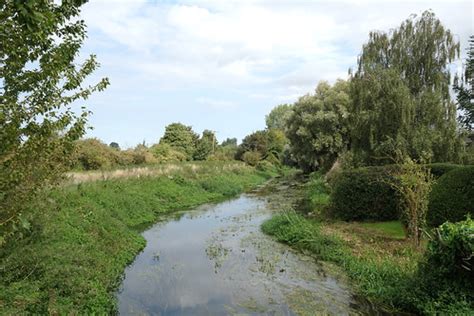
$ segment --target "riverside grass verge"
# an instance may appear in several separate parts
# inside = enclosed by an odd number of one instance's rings
[[[229,198],[264,182],[275,174],[259,171],[241,164],[217,163],[204,163],[197,170],[187,166],[160,176],[123,177],[104,181],[86,182],[75,185],[66,185],[46,193],[43,199],[36,204],[34,224],[27,235],[0,250],[0,315],[34,314],[108,314],[116,312],[115,293],[124,269],[145,245],[145,241],[140,234],[144,227],[153,223],[163,214]]]
[[[332,221],[325,218],[325,211],[321,209],[323,202],[328,200],[327,191],[320,176],[313,174],[302,188],[305,201],[302,205],[310,208],[303,210],[307,216],[290,209],[277,214],[262,224],[261,230],[279,241],[301,251],[314,255],[315,259],[335,264],[335,269],[339,269],[350,278],[355,292],[389,313],[401,314],[406,312],[410,313],[431,315],[436,314],[463,315],[474,315],[474,307],[469,290],[456,287],[450,287],[434,293],[424,285],[424,277],[418,268],[424,257],[424,247],[417,248],[405,238],[403,229],[399,221],[381,222],[352,222]]]

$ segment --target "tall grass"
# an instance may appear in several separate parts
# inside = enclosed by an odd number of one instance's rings
[[[179,162],[160,164],[156,164],[138,167],[124,167],[113,170],[76,171],[67,173],[66,177],[67,179],[66,183],[71,183],[76,184],[80,183],[125,178],[139,178],[151,176],[163,176],[183,174],[204,174],[219,171],[234,171],[238,173],[240,171],[244,171],[249,168],[245,163],[236,161],[206,161],[204,162]]]
[[[36,208],[34,224],[28,235],[21,238],[8,248],[0,248],[0,315],[35,314],[112,314],[115,309],[114,293],[124,269],[144,246],[145,242],[139,232],[144,226],[155,222],[161,214],[193,207],[203,203],[218,201],[230,197],[265,181],[270,175],[242,165],[212,164],[199,164],[183,165],[166,169],[166,175],[159,176],[155,173],[142,177],[121,177],[103,181],[83,182],[77,185],[67,185],[48,193]]]

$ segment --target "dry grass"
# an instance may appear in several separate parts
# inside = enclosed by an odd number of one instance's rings
[[[85,171],[70,172],[66,174],[67,179],[66,183],[77,184],[87,182],[91,182],[122,178],[135,178],[148,177],[167,176],[185,173],[186,174],[190,173],[194,174],[207,172],[224,171],[237,171],[250,168],[242,162],[232,161],[228,162],[191,162],[171,163],[148,166],[123,169],[109,170]]]

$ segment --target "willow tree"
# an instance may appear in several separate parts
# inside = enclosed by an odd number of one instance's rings
[[[459,120],[462,125],[469,130],[474,130],[474,36],[470,36],[469,45],[465,67],[463,75],[460,77],[455,78],[454,90],[457,94],[458,107],[461,113]]]
[[[67,166],[68,160],[73,148],[73,141],[84,134],[88,112],[84,107],[76,109],[72,107],[95,91],[104,89],[108,83],[107,79],[102,79],[97,85],[84,86],[82,81],[99,66],[95,56],[91,56],[79,65],[75,61],[86,34],[84,22],[78,18],[81,6],[85,1],[62,1],[60,5],[56,1],[44,0],[29,0],[21,1],[5,0],[0,2],[0,163],[0,246],[19,228],[29,226],[28,204],[39,190],[57,181]]]
[[[287,122],[286,135],[289,140],[292,154],[295,159],[301,168],[307,172],[330,167],[341,153],[347,148],[347,136],[348,130],[347,121],[349,114],[347,110],[349,103],[349,83],[339,79],[332,87],[326,82],[320,82],[317,87],[315,93],[303,96],[293,105],[293,111]]]
[[[432,11],[425,11],[420,17],[412,16],[391,32],[374,32],[370,33],[368,42],[363,46],[356,70],[352,77],[351,98],[351,147],[358,156],[361,152],[364,163],[382,163],[396,151],[401,151],[407,156],[417,159],[444,161],[456,159],[458,151],[456,125],[456,108],[450,96],[451,73],[448,65],[459,57],[460,46],[450,31],[446,29]]]

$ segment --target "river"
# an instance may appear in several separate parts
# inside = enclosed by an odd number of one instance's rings
[[[360,314],[361,308],[342,277],[336,276],[313,258],[294,251],[288,247],[274,241],[260,231],[259,227],[264,220],[270,217],[273,211],[267,197],[261,194],[244,194],[237,198],[213,205],[204,205],[195,209],[166,216],[142,234],[148,244],[126,270],[122,284],[117,294],[119,315],[307,315],[326,314],[337,315]]]

